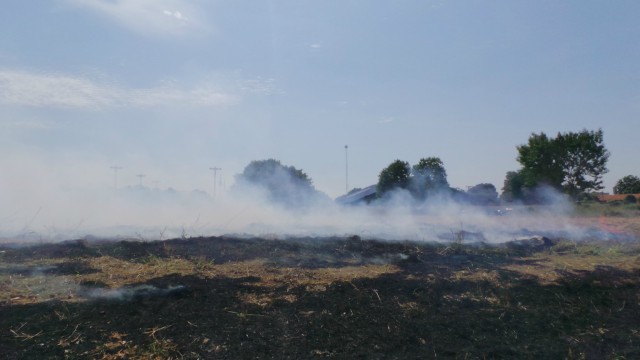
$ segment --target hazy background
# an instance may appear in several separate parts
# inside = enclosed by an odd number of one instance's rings
[[[500,189],[506,172],[518,168],[515,145],[525,143],[532,132],[563,132],[602,128],[611,157],[604,180],[607,192],[625,174],[639,175],[637,156],[640,151],[640,3],[636,1],[527,1],[331,0],[327,1],[79,0],[4,0],[0,18],[0,231],[34,229],[55,233],[60,228],[85,230],[92,224],[103,226],[167,224],[178,229],[199,224],[225,224],[210,211],[214,185],[212,167],[218,167],[218,208],[228,218],[245,209],[234,200],[225,208],[222,200],[237,174],[252,160],[273,158],[306,171],[318,189],[335,198],[345,192],[345,145],[349,144],[349,188],[374,184],[380,171],[396,158],[415,164],[421,157],[436,156],[443,160],[451,186],[463,188],[488,181]],[[142,185],[152,201],[136,209],[137,198],[114,192],[114,172],[110,166],[119,166],[118,187],[124,189]],[[247,222],[268,223],[268,212],[244,213]],[[156,200],[171,187],[181,196]]]

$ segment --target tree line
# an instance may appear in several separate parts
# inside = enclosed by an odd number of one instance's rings
[[[547,136],[544,132],[531,134],[526,144],[517,145],[517,161],[522,165],[520,169],[507,172],[500,197],[494,185],[487,183],[482,183],[471,187],[465,191],[449,186],[446,170],[441,158],[435,156],[422,158],[413,166],[403,160],[396,160],[380,171],[373,201],[385,199],[395,192],[405,192],[417,201],[426,201],[431,198],[445,196],[457,201],[479,204],[491,204],[517,201],[527,203],[540,203],[546,200],[545,195],[548,188],[574,199],[580,199],[603,189],[602,176],[608,172],[606,165],[610,155],[604,144],[603,130],[590,131],[586,129],[578,132],[559,133],[554,137]],[[251,161],[242,173],[236,176],[236,182],[241,187],[244,183],[263,188],[270,200],[287,205],[298,205],[306,203],[310,199],[327,197],[314,188],[311,178],[301,170],[291,166],[287,166],[274,159]],[[614,188],[616,194],[629,194],[640,193],[640,177],[629,175],[619,180]]]
[[[453,188],[449,185],[445,168],[442,160],[438,157],[421,158],[418,163],[412,166],[407,161],[396,160],[380,172],[379,178],[376,189],[377,199],[384,199],[399,191],[404,191],[417,201],[425,201],[429,198],[440,197],[445,197],[460,201],[478,204],[494,204],[498,202],[498,194],[494,185],[487,183],[478,184],[465,191],[457,188]]]

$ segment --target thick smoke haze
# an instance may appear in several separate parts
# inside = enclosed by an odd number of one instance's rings
[[[366,205],[341,205],[324,196],[315,197],[306,204],[290,207],[271,201],[264,190],[247,184],[219,188],[216,196],[201,190],[187,191],[141,185],[105,186],[104,174],[108,172],[103,164],[88,164],[79,172],[75,184],[72,177],[53,171],[56,167],[37,162],[29,163],[23,161],[4,169],[8,175],[1,178],[0,191],[3,200],[0,210],[0,237],[13,241],[57,241],[79,238],[162,240],[178,237],[232,235],[274,238],[306,236],[316,237],[357,235],[361,237],[392,240],[441,241],[462,240],[472,242],[479,241],[497,243],[534,235],[547,235],[583,238],[598,230],[575,226],[570,219],[572,205],[562,195],[549,193],[552,204],[538,207],[534,213],[525,206],[517,206],[505,216],[497,216],[500,207],[485,207],[460,204],[446,197],[431,198],[425,203],[416,203],[407,192],[398,192],[385,201]],[[94,177],[90,174],[102,174],[102,178]],[[79,186],[79,182],[90,185]]]

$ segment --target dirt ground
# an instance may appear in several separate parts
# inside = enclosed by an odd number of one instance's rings
[[[640,233],[631,233],[633,240],[553,239],[525,244],[481,245],[458,241],[447,243],[388,242],[354,237],[280,239],[219,237],[177,239],[162,241],[93,241],[81,240],[16,247],[8,242],[0,246],[0,359],[356,359],[640,359]],[[627,231],[638,226],[627,226],[629,221],[617,219],[606,225]]]

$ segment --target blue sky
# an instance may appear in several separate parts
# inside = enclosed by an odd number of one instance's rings
[[[443,160],[451,186],[463,188],[488,181],[500,189],[506,172],[517,169],[516,146],[526,142],[530,134],[602,129],[611,156],[605,182],[608,192],[618,179],[629,174],[640,175],[640,21],[640,1],[518,1],[340,0],[308,1],[210,0],[4,0],[0,18],[0,158],[4,176],[0,182],[3,192],[37,193],[41,188],[105,188],[113,185],[112,165],[120,165],[119,184],[137,185],[137,174],[145,174],[145,185],[155,181],[163,188],[212,190],[212,166],[221,167],[226,188],[251,160],[273,158],[306,171],[317,188],[335,198],[345,191],[345,144],[349,145],[349,187],[364,187],[376,182],[379,172],[396,158],[415,164],[421,157],[438,156]]]

